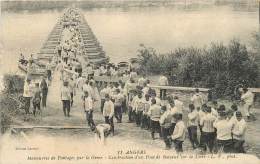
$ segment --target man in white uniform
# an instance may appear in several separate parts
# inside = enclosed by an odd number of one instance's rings
[[[241,95],[241,99],[243,104],[243,108],[245,115],[246,116],[248,120],[255,120],[253,113],[251,109],[254,101],[254,94],[246,88],[243,88],[243,94]]]

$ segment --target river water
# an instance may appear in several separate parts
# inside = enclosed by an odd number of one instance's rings
[[[226,43],[231,39],[236,38],[247,44],[250,42],[252,32],[258,31],[258,14],[257,9],[243,10],[236,10],[231,6],[212,6],[199,6],[190,8],[178,7],[174,7],[170,8],[160,7],[120,9],[100,9],[84,10],[83,12],[86,19],[93,31],[96,35],[106,53],[113,62],[123,61],[136,56],[138,48],[141,43],[149,47],[155,48],[158,52],[163,53],[169,52],[173,50],[177,47],[196,46],[204,46],[210,44],[210,42],[215,41]],[[60,16],[63,11],[52,10],[36,11],[31,11],[9,12],[3,12],[1,18],[1,40],[2,44],[1,51],[1,66],[0,73],[13,72],[17,71],[17,59],[20,52],[22,52],[26,55],[33,53],[37,53]]]

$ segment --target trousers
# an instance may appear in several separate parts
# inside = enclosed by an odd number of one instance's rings
[[[245,141],[243,140],[241,140],[233,139],[234,151],[234,152],[239,153],[246,153],[244,149],[243,145]]]
[[[202,144],[201,144],[205,152],[206,151],[208,147],[209,149],[209,150],[211,153],[214,147],[215,133],[216,132],[202,132],[202,136],[201,134],[202,140]]]
[[[189,138],[193,148],[197,148],[195,147],[199,146],[199,144],[197,136],[197,126],[191,126],[187,128],[188,130]]]
[[[122,106],[115,106],[115,116],[117,120],[117,122],[122,122]]]
[[[70,107],[70,100],[62,100],[63,108],[64,115],[65,117],[68,116],[69,118],[70,109],[71,105]]]
[[[183,152],[183,148],[182,147],[183,141],[177,140],[173,140],[174,145],[176,153],[177,152]]]
[[[93,111],[85,111],[86,115],[86,118],[88,125],[91,127],[92,131],[95,126],[95,124],[93,118]]]
[[[165,141],[166,148],[170,148],[171,147],[171,143],[169,139],[167,138],[171,135],[170,132],[170,127],[163,127],[162,126],[161,131],[163,137],[164,143]]]
[[[105,123],[109,124],[111,127],[111,131],[114,135],[114,128],[113,117],[113,115],[110,119],[109,116],[105,116]]]
[[[46,104],[47,100],[48,89],[43,89],[42,92],[42,106],[45,107],[46,107],[47,103]]]
[[[105,103],[105,99],[101,99],[101,113],[103,113],[104,103]]]
[[[141,125],[142,113],[142,111],[136,111],[136,115],[135,122],[136,120],[136,125],[139,126]]]
[[[30,110],[31,102],[31,97],[24,97],[25,103],[25,113],[28,114],[29,114]]]

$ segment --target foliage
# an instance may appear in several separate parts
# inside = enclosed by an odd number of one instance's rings
[[[258,71],[255,61],[251,58],[245,45],[236,40],[232,40],[228,45],[224,45],[221,43],[212,43],[206,48],[197,48],[193,47],[185,48],[179,48],[168,54],[157,54],[153,49],[142,46],[138,54],[141,67],[141,71],[147,74],[149,72],[155,74],[163,74],[167,73],[172,85],[192,87],[203,87],[212,88],[213,95],[216,97],[228,96],[232,96],[236,87],[240,85],[253,87],[257,85],[256,82]]]
[[[253,32],[252,35],[252,37],[249,43],[250,43],[249,46],[250,51],[251,53],[251,57],[255,58],[256,56],[260,51],[260,36],[259,32]]]
[[[1,93],[0,98],[0,109],[1,107],[0,116],[0,121],[1,133],[4,133],[6,129],[13,121],[13,119],[12,118],[20,114],[21,113],[20,108],[20,107],[22,103],[22,93],[23,89],[24,79],[22,76],[16,75],[11,75],[8,74],[4,75],[3,81],[5,88],[3,92]]]
[[[8,74],[4,75],[4,76],[3,80],[5,88],[5,90],[4,91],[10,94],[15,93],[21,93],[23,91],[24,81],[24,77],[19,75],[15,75]]]

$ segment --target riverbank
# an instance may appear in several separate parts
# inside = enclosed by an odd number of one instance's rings
[[[122,8],[139,7],[143,8],[148,7],[173,7],[177,5],[180,6],[187,8],[194,6],[198,6],[221,5],[227,5],[240,6],[248,9],[253,8],[257,8],[258,2],[253,0],[252,1],[244,0],[235,0],[237,1],[231,0],[216,0],[218,1],[212,0],[194,0],[184,1],[180,0],[170,1],[146,0],[147,1],[137,0],[125,0],[121,1],[117,0],[113,1],[109,0],[93,1],[95,0],[79,1],[73,1],[69,0],[63,1],[51,0],[53,1],[3,1],[1,2],[1,6],[3,11],[8,11],[31,10],[35,10],[58,9],[62,9],[65,7],[71,6],[72,5],[78,8],[79,7],[83,9],[87,9],[108,8]]]

